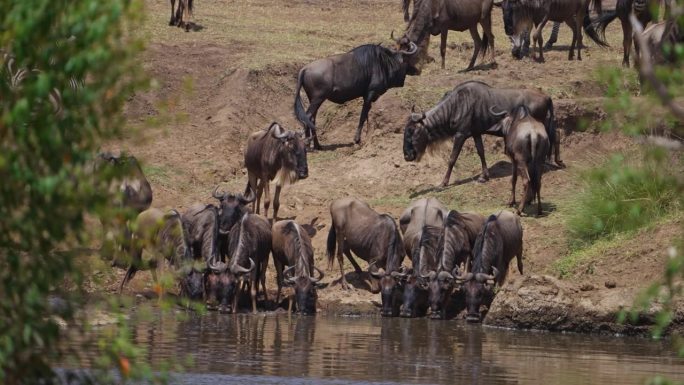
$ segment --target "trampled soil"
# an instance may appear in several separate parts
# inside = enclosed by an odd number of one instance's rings
[[[358,100],[340,107],[326,102],[319,113],[319,136],[325,150],[308,153],[309,178],[283,189],[280,217],[313,225],[317,265],[326,267],[325,242],[330,225],[329,204],[334,199],[352,194],[370,203],[375,209],[398,217],[410,200],[435,195],[452,209],[477,211],[485,215],[506,209],[510,186],[510,164],[504,155],[501,139],[485,138],[487,159],[492,179],[484,184],[475,182],[481,168],[471,140],[466,143],[447,189],[436,189],[446,169],[446,152],[414,164],[403,161],[402,129],[413,104],[421,110],[433,106],[445,92],[465,80],[482,80],[494,86],[539,89],[553,96],[562,137],[562,157],[568,168],[548,170],[543,179],[544,217],[524,216],[525,278],[512,268],[509,282],[495,301],[489,323],[507,326],[562,330],[601,331],[600,327],[583,328],[572,322],[552,324],[543,320],[540,301],[549,300],[553,309],[571,307],[589,322],[606,323],[662,272],[668,244],[681,228],[679,221],[671,221],[642,232],[604,252],[597,252],[560,280],[556,262],[570,253],[565,222],[573,211],[574,199],[582,187],[581,172],[606,161],[614,153],[633,154],[636,143],[620,133],[597,131],[607,118],[602,97],[608,88],[598,80],[599,69],[621,65],[621,31],[617,22],[607,30],[612,48],[601,49],[586,38],[582,61],[567,61],[570,31],[564,26],[555,49],[546,53],[545,64],[527,58],[517,61],[509,55],[510,45],[503,31],[500,10],[495,8],[493,15],[496,39],[496,64],[462,74],[473,50],[469,33],[450,32],[445,69],[439,67],[438,39],[433,39],[429,53],[438,60],[426,65],[421,76],[407,78],[405,88],[390,90],[374,104],[360,146],[351,144],[361,106]],[[243,191],[247,180],[242,158],[247,135],[276,121],[290,129],[300,129],[291,112],[298,69],[311,60],[344,51],[364,43],[390,44],[389,31],[404,29],[399,1],[364,0],[332,2],[325,0],[239,0],[196,3],[194,32],[167,26],[168,2],[146,2],[147,19],[142,32],[150,38],[140,66],[155,79],[156,87],[133,98],[125,110],[132,129],[120,140],[109,144],[109,148],[126,150],[142,160],[154,191],[154,207],[175,207],[181,212],[195,202],[212,202],[211,191],[218,184],[231,191]],[[357,277],[346,260],[345,271],[354,288],[345,292],[336,282],[340,273],[336,265],[326,270],[325,287],[319,291],[320,307],[329,312],[375,314],[379,295],[368,292],[366,276]],[[535,304],[520,302],[527,287],[564,293],[543,298],[529,297]],[[151,284],[143,272],[129,286],[128,293],[140,292]],[[107,291],[113,291],[122,272],[108,278]],[[269,290],[275,292],[274,271],[269,270]],[[605,288],[607,280],[615,284],[615,288]]]

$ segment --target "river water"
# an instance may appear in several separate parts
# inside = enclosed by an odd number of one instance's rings
[[[194,315],[180,322],[170,315],[138,325],[132,334],[137,343],[147,348],[147,359],[153,363],[171,360],[183,361],[189,354],[195,362],[184,374],[176,375],[176,382],[192,384],[418,384],[643,384],[646,379],[658,374],[680,381],[684,381],[684,360],[676,358],[669,343],[640,338],[594,336],[505,330],[472,325],[457,321],[442,321],[425,319],[318,317],[288,316],[284,314],[226,315],[212,313],[202,316]]]

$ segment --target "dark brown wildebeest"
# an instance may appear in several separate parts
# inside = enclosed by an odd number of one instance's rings
[[[248,187],[247,195],[235,194],[228,192],[219,192],[219,186],[217,186],[212,193],[212,196],[219,201],[218,210],[218,251],[220,255],[220,260],[228,258],[229,234],[234,225],[243,217],[245,213],[251,212],[247,205],[256,199],[256,191]]]
[[[271,180],[276,179],[276,185],[273,204],[273,220],[276,221],[280,203],[279,198],[283,184],[294,183],[300,179],[308,178],[308,171],[306,147],[301,133],[283,129],[278,123],[274,122],[267,128],[250,134],[244,156],[245,163],[248,173],[248,183],[247,190],[256,190],[255,212],[259,214],[261,195],[265,189],[264,208],[264,216],[268,217],[268,210],[270,203],[270,193],[269,184]]]
[[[522,174],[523,182],[523,197],[517,210],[519,216],[523,210],[526,204],[537,198],[537,215],[542,215],[542,210],[540,192],[545,156],[549,150],[550,144],[543,124],[531,116],[526,106],[521,106],[509,113],[505,112],[501,113],[497,112],[492,108],[491,113],[499,116],[506,115],[504,119],[499,122],[497,129],[503,133],[505,141],[505,152],[511,160],[512,166],[511,193],[510,206],[516,206],[515,192],[518,174]]]
[[[171,17],[169,22],[169,26],[173,26],[184,27],[187,33],[190,28],[190,20],[192,17],[193,8],[193,4],[194,0],[178,0],[178,8],[175,7],[176,0],[170,0],[171,8]]]
[[[534,46],[538,44],[539,52],[539,60],[544,62],[543,51],[543,39],[541,35],[543,29],[547,21],[564,22],[573,30],[573,37],[568,56],[569,60],[574,60],[575,46],[577,50],[577,59],[581,61],[582,35],[582,28],[591,2],[596,13],[601,14],[601,0],[503,0],[502,5],[505,20],[509,20],[513,24],[507,27],[512,33],[514,48],[513,55],[520,58],[527,31],[531,31],[533,42],[533,58],[534,56]],[[590,32],[588,36],[599,45],[607,46],[606,42],[588,26]]]
[[[324,274],[321,270],[314,266],[314,251],[308,233],[294,221],[288,220],[276,222],[272,227],[272,252],[277,275],[278,290],[276,300],[276,304],[280,302],[281,287],[284,283],[289,286],[294,286],[296,308],[298,313],[307,314],[315,314],[317,297],[316,285],[323,278]],[[292,311],[292,299],[290,299],[288,310]],[[314,277],[314,269],[319,273],[319,277]],[[284,266],[288,266],[284,272]]]
[[[266,219],[256,214],[246,213],[231,229],[229,237],[229,263],[212,259],[208,264],[211,271],[206,280],[205,285],[208,307],[215,307],[218,303],[218,311],[223,312],[236,312],[238,300],[242,288],[246,287],[246,282],[240,282],[241,276],[249,273],[249,284],[252,307],[252,311],[256,312],[256,300],[260,280],[266,301],[265,274],[272,243],[271,227]]]
[[[403,87],[406,75],[415,75],[415,68],[407,64],[406,58],[416,53],[418,48],[412,43],[408,50],[395,51],[378,45],[367,44],[357,47],[346,53],[340,54],[317,60],[304,66],[298,74],[294,104],[294,112],[296,117],[305,127],[307,140],[313,140],[314,149],[321,149],[316,132],[316,118],[318,110],[325,99],[337,104],[341,104],[363,96],[364,102],[354,140],[355,143],[360,143],[362,129],[367,119],[372,104],[389,89],[395,87]],[[305,112],[301,98],[300,91],[303,86],[309,101],[309,106]]]
[[[428,272],[426,277],[424,274],[421,278],[429,280],[429,300],[431,311],[431,318],[445,318],[447,305],[454,288],[455,277],[460,275],[460,265],[467,271],[471,256],[471,252],[478,234],[485,222],[485,218],[477,213],[465,212],[461,213],[451,209],[446,217],[442,231],[438,239],[436,255],[437,265],[436,269]]]
[[[456,277],[456,282],[461,283],[465,292],[467,311],[467,321],[472,322],[479,322],[481,318],[479,309],[482,303],[490,304],[494,294],[493,289],[495,284],[501,286],[504,282],[508,272],[508,267],[511,260],[516,256],[518,271],[523,274],[522,252],[523,244],[523,230],[518,216],[508,211],[503,211],[496,215],[491,215],[487,220],[476,240],[473,250],[473,261],[471,271]]]
[[[623,33],[623,60],[622,65],[629,68],[629,59],[633,36],[633,28],[629,20],[629,15],[633,13],[644,28],[649,23],[657,19],[659,11],[660,0],[617,0],[616,6],[614,10],[602,13],[593,23],[596,27],[597,32],[605,38],[605,30],[610,23],[617,18],[620,20]],[[670,6],[670,1],[666,0],[665,4],[667,10]],[[638,51],[638,48],[635,41],[635,50]]]
[[[150,208],[140,213],[131,225],[132,233],[132,238],[130,246],[131,254],[131,263],[119,287],[119,293],[121,293],[126,284],[133,278],[138,270],[150,269],[155,282],[157,282],[156,269],[162,264],[164,259],[168,260],[173,267],[179,269],[192,263],[192,256],[186,235],[183,228],[180,214],[175,210],[164,211],[156,208]],[[186,294],[193,299],[201,299],[202,292],[201,279],[201,272],[192,275],[192,270],[180,279],[189,281],[181,286],[195,289]],[[142,257],[143,249],[153,254],[153,259],[149,261],[143,261]]]
[[[403,237],[404,249],[411,259],[413,267],[411,272],[399,274],[399,278],[403,280],[403,302],[400,313],[401,317],[413,317],[423,315],[428,309],[428,300],[427,283],[421,277],[436,268],[436,256],[437,243],[448,209],[435,198],[423,198],[412,202],[402,214],[399,221]]]
[[[351,252],[369,263],[368,270],[371,274],[371,291],[378,292],[378,284],[377,279],[399,270],[404,257],[399,231],[393,218],[387,214],[378,214],[367,204],[355,198],[347,197],[332,201],[330,208],[332,223],[327,240],[327,254],[330,270],[336,254],[338,260],[341,274],[340,281],[343,289],[349,289],[344,273],[343,262],[343,252],[353,265],[357,274],[361,274],[361,269],[352,256]],[[384,272],[376,270],[384,265]],[[387,308],[391,310],[392,304],[387,302]]]
[[[403,49],[412,43],[421,46],[422,42],[430,35],[441,35],[440,53],[442,60],[442,68],[445,68],[445,59],[448,30],[459,31],[469,30],[473,39],[474,47],[473,55],[467,68],[468,71],[473,68],[477,57],[481,50],[483,57],[489,48],[490,54],[490,61],[494,63],[494,37],[491,26],[491,12],[494,0],[414,0],[413,12],[404,35],[396,41],[399,47]],[[479,23],[483,29],[483,37],[481,38],[477,29]],[[405,8],[405,15],[407,14],[408,2],[404,0]]]
[[[183,213],[182,218],[183,225],[188,239],[193,259],[200,259],[207,262],[218,257],[219,253],[218,245],[219,239],[218,213],[219,209],[212,204],[195,203],[191,206]]]
[[[497,89],[478,81],[467,81],[457,86],[443,97],[436,106],[424,113],[412,113],[408,119],[404,131],[403,153],[406,161],[419,161],[428,147],[453,138],[454,142],[446,174],[440,186],[446,186],[449,182],[452,170],[460,153],[463,144],[467,138],[472,137],[482,164],[482,173],[478,181],[483,182],[489,178],[482,139],[483,134],[503,136],[501,132],[491,128],[503,118],[494,116],[488,111],[492,106],[505,111],[509,111],[520,105],[525,105],[535,119],[545,122],[545,127],[555,153],[555,161],[558,166],[564,166],[559,154],[560,138],[556,133],[552,99],[548,96],[535,90],[507,89]],[[550,158],[551,151],[547,154]]]

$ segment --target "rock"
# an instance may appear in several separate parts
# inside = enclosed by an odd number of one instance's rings
[[[612,280],[609,280],[605,282],[605,287],[611,289],[616,287],[617,286],[616,282]]]
[[[580,291],[591,291],[595,289],[593,285],[588,283],[580,286]]]

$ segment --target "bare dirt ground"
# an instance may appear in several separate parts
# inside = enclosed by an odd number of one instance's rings
[[[305,224],[315,220],[319,231],[313,238],[317,265],[326,266],[325,241],[330,224],[328,205],[336,198],[352,195],[370,203],[376,210],[398,216],[411,200],[434,195],[453,209],[490,214],[506,208],[510,185],[510,167],[500,140],[486,137],[486,153],[492,179],[484,185],[476,182],[480,164],[471,141],[467,142],[455,169],[450,187],[437,189],[446,168],[445,153],[414,164],[402,160],[402,128],[412,106],[427,110],[447,91],[465,80],[482,80],[494,86],[538,89],[553,96],[562,133],[562,156],[568,168],[548,171],[543,178],[544,217],[523,216],[525,251],[525,275],[561,276],[562,284],[574,288],[590,284],[593,289],[582,292],[584,298],[610,312],[630,303],[633,297],[661,273],[667,245],[680,227],[679,219],[670,220],[618,242],[592,247],[567,263],[561,275],[558,267],[570,254],[565,220],[573,211],[574,199],[582,187],[581,172],[606,161],[614,153],[632,154],[636,146],[631,139],[617,133],[600,133],[597,129],[605,120],[602,98],[607,89],[598,79],[600,68],[620,66],[622,56],[621,31],[617,22],[608,28],[609,49],[599,48],[585,37],[584,61],[567,61],[567,50],[572,34],[563,26],[555,49],[545,54],[546,63],[538,63],[528,58],[519,61],[511,58],[509,42],[503,31],[500,9],[493,10],[497,65],[462,74],[473,49],[469,33],[450,32],[445,69],[439,67],[438,39],[432,38],[430,53],[438,61],[426,65],[421,76],[407,78],[405,88],[389,90],[374,106],[360,146],[351,145],[361,106],[359,100],[340,107],[326,102],[318,114],[319,137],[326,150],[308,153],[310,178],[283,189],[280,216]],[[194,202],[211,202],[211,190],[219,184],[234,192],[243,191],[246,183],[243,155],[247,135],[276,121],[291,129],[300,128],[291,111],[298,68],[314,59],[345,51],[363,43],[390,45],[389,32],[404,30],[399,0],[347,0],[332,2],[325,0],[217,0],[196,3],[194,31],[188,32],[168,26],[168,1],[146,1],[146,21],[140,33],[150,39],[140,67],[155,79],[156,87],[133,98],[126,108],[130,132],[108,147],[130,151],[143,161],[154,190],[154,207],[174,207],[182,211]],[[368,292],[365,277],[357,277],[346,261],[346,274],[355,288],[346,292],[333,282],[339,278],[339,268],[326,270],[325,287],[318,293],[323,308],[366,313],[375,311],[372,304],[380,296]],[[151,280],[143,273],[130,284],[130,293],[149,287]],[[634,73],[627,71],[628,86],[636,92]],[[112,290],[121,273],[108,278],[107,290]],[[511,272],[511,287],[521,280],[517,271]],[[604,287],[607,279],[615,282],[615,290]],[[273,277],[268,289],[276,289]]]

